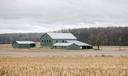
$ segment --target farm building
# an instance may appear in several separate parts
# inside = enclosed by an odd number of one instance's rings
[[[44,33],[46,34],[42,35],[40,40],[42,48],[43,47],[57,48],[72,49],[91,49],[92,47],[92,45],[85,43],[82,42],[77,40],[77,39],[73,34],[69,33]]]
[[[13,48],[28,48],[35,47],[36,46],[35,42],[31,41],[14,41],[12,44]]]

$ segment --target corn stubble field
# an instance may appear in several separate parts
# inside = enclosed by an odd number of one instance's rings
[[[115,57],[109,56],[93,56],[95,57],[89,56],[71,56],[67,57],[59,56],[47,56],[43,57],[0,57],[0,76],[128,76],[128,57],[126,56]]]

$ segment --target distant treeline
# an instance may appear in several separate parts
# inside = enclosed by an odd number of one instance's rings
[[[102,45],[126,45],[124,46],[128,45],[128,27],[109,27],[105,28],[86,28],[72,29],[65,30],[55,31],[58,32],[70,32],[74,34],[78,39],[78,40],[89,43],[95,45],[99,44]]]
[[[128,27],[109,27],[105,28],[87,28],[71,29],[66,29],[58,31],[54,31],[57,32],[70,32],[74,34],[78,39],[78,40],[89,43],[93,45],[98,45],[96,44],[105,45],[128,45]],[[0,34],[0,42],[1,44],[10,43],[13,41],[20,40],[29,40],[36,41],[40,41],[40,37],[44,34],[42,33],[13,33],[11,34]]]
[[[20,41],[28,40],[35,41],[39,41],[41,36],[44,34],[42,33],[13,33],[9,34],[0,34],[0,44],[5,44],[10,43],[17,40],[22,40]]]

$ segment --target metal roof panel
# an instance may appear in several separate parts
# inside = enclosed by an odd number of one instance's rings
[[[16,43],[21,44],[31,44],[36,42],[30,41],[16,41]]]
[[[69,46],[74,43],[56,43],[52,46]]]
[[[71,33],[46,33],[53,39],[78,39]]]
[[[91,46],[91,45],[77,40],[67,40],[68,43],[73,43],[79,46]]]

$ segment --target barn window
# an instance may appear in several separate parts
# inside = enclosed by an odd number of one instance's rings
[[[51,42],[51,40],[48,41]]]
[[[64,43],[66,41],[63,40],[62,42]]]
[[[58,42],[58,40],[55,41]]]
[[[43,41],[46,42],[46,40]]]

